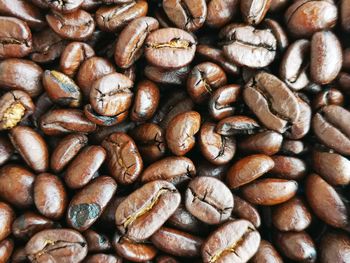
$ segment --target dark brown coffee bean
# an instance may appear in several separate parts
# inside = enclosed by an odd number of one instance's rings
[[[335,26],[338,17],[337,14],[337,8],[333,2],[334,1],[320,0],[322,1],[303,0],[294,2],[294,4],[290,5],[288,9],[285,14],[285,18],[288,29],[295,37],[309,37],[314,33],[321,30],[325,29],[329,29]]]
[[[348,185],[350,182],[350,161],[346,158],[336,153],[332,153],[316,151],[313,154],[313,170],[320,175],[329,183],[336,186],[339,185]]]
[[[118,183],[125,184],[131,184],[137,179],[141,172],[143,167],[143,162],[136,145],[132,138],[126,134],[121,132],[116,132],[107,137],[102,143],[102,146],[106,149],[107,153],[107,163],[109,170],[110,174],[115,178]]]
[[[325,106],[330,105],[334,105],[343,106],[344,102],[344,95],[339,90],[334,88],[330,88],[319,93],[314,97],[312,105],[314,110],[318,110]]]
[[[282,26],[281,23],[280,23],[275,20],[266,18],[265,20],[264,18],[264,26],[267,28],[271,30],[276,39],[277,43],[278,50],[281,52],[284,52],[287,47],[288,47],[289,43],[288,37],[286,31]],[[271,0],[271,4],[272,2],[274,0]]]
[[[270,170],[270,173],[275,175],[280,178],[285,179],[299,180],[306,176],[307,170],[307,164],[301,159],[295,157],[279,155],[275,155],[271,157],[275,163],[274,167]]]
[[[260,179],[253,182],[243,187],[242,190],[243,197],[248,201],[254,204],[261,205],[274,205],[286,202],[293,197],[296,193],[298,188],[298,182],[291,180],[268,178],[266,179]]]
[[[207,12],[207,8],[206,1],[202,0],[197,0],[193,1],[189,0],[164,0],[162,4],[164,10],[170,20],[179,28],[189,31],[195,31],[202,27],[206,19]]]
[[[15,213],[11,207],[5,203],[4,202],[0,202],[0,241],[1,241],[8,237],[11,233],[11,228],[12,224],[15,219]]]
[[[282,254],[288,258],[295,261],[304,262],[315,262],[317,257],[316,246],[311,238],[306,232],[302,231],[303,232],[278,232],[275,238],[276,242],[276,246],[278,246]]]
[[[0,58],[19,57],[17,58],[23,57],[27,55],[31,52],[32,46],[32,37],[31,32],[29,28],[26,23],[19,19],[11,17],[6,17],[0,16],[0,25],[2,29],[0,33],[0,41],[1,45],[0,52]]]
[[[274,166],[274,161],[269,156],[261,154],[257,154],[255,155],[251,155],[244,158],[234,163],[232,167],[228,171],[226,180],[229,187],[234,189],[249,183],[253,181],[271,170]]]
[[[10,204],[15,206],[19,208],[25,208],[30,207],[33,203],[33,186],[35,178],[34,174],[22,167],[17,165],[5,165],[0,170],[0,197],[6,201]]]
[[[102,176],[97,178],[87,185],[74,196],[71,201],[68,207],[67,214],[67,224],[79,231],[83,231],[89,228],[101,215],[110,200],[113,196],[117,188],[117,183],[110,177],[106,176]]]
[[[213,92],[210,99],[208,104],[209,108],[209,112],[211,116],[212,117],[217,120],[221,120],[222,119],[233,115],[235,110],[235,107],[231,105],[232,103],[236,102],[240,94],[240,86],[235,84],[229,84],[231,85],[226,85],[219,88]]]
[[[323,237],[320,244],[320,252],[319,259],[321,263],[341,262],[345,262],[349,260],[350,246],[350,239],[348,235],[342,232],[327,232]]]
[[[115,212],[120,203],[127,197],[123,196],[114,196],[110,202],[108,204],[99,219],[102,224],[103,224],[102,227],[105,226],[109,227],[111,223],[112,224],[115,225]]]
[[[175,229],[165,227],[161,227],[158,231],[153,234],[150,239],[155,246],[162,251],[172,255],[183,257],[196,257],[200,256],[201,252],[201,248],[203,241],[201,238],[192,235]]]
[[[281,133],[285,132],[289,121],[293,123],[298,120],[300,113],[300,108],[297,97],[291,92],[285,84],[276,77],[268,73],[260,72],[253,77],[247,84],[243,92],[244,101],[266,127]]]
[[[311,214],[306,206],[304,201],[298,197],[295,197],[282,204],[278,205],[273,208],[272,217],[272,223],[278,230],[283,231],[301,231],[306,229],[310,225],[312,218]]]
[[[95,14],[96,18],[96,22],[100,29],[104,31],[113,32],[117,31],[124,27],[133,20],[137,18],[142,17],[146,15],[148,10],[148,2],[141,0],[134,1],[130,1],[129,3],[113,5],[109,6],[103,6],[98,9]]]
[[[264,18],[266,14],[270,7],[271,1],[272,0],[262,0],[258,1],[250,0],[246,0],[248,1],[243,1],[240,6],[242,15],[244,20],[248,23],[252,25],[256,25],[260,23]]]
[[[84,262],[87,263],[122,263],[122,258],[119,257],[115,255],[109,254],[98,253],[98,254],[91,255],[86,258]]]
[[[115,249],[118,255],[119,255],[124,259],[131,260],[129,261],[136,262],[146,262],[150,260],[154,259],[157,253],[157,249],[151,244],[145,243],[137,243],[130,240],[126,238],[122,237],[118,234],[117,233],[114,237],[113,242],[114,249]]]
[[[81,152],[77,154],[73,161],[69,165],[65,173],[65,177],[64,178],[66,185],[72,189],[78,189],[83,187],[86,185],[95,177],[98,170],[104,161],[106,157],[106,152],[104,148],[100,146],[92,145],[94,146],[88,146],[84,148]]]
[[[239,6],[238,6],[240,2],[237,0],[212,0],[207,2],[207,13],[206,24],[212,27],[219,28],[223,26],[229,22],[238,13],[237,11],[239,10]]]
[[[350,112],[342,107],[334,105],[330,105],[322,108],[319,112],[314,115],[312,122],[314,132],[320,141],[329,147],[337,151],[342,154],[350,155],[350,130],[347,124],[350,119]]]
[[[15,151],[8,137],[4,135],[0,135],[0,166],[4,165],[11,157]]]
[[[180,29],[174,28],[165,28],[156,30],[149,34],[145,42],[145,56],[148,62],[154,65],[159,67],[170,68],[179,68],[187,65],[193,60],[195,53],[196,48],[196,44],[195,40],[192,35]]]
[[[70,13],[76,10],[83,4],[84,0],[72,0],[62,1],[57,1],[45,0],[50,8],[61,13]]]
[[[92,132],[96,130],[96,124],[92,123],[87,119],[82,111],[74,109],[55,109],[42,116],[40,123],[40,129],[47,135],[59,135],[76,132],[88,133]]]
[[[344,30],[350,32],[350,18],[349,20],[350,14],[350,4],[349,0],[342,0],[341,3],[340,11],[341,13],[341,22]]]
[[[135,61],[139,59],[143,52],[143,44],[149,33],[154,30],[158,29],[159,25],[158,21],[152,17],[142,17],[135,19],[125,27],[125,28],[120,34],[116,43],[115,48],[114,60],[118,66],[124,68],[128,68],[133,65]]]
[[[39,95],[43,90],[41,82],[41,79],[43,71],[37,64],[31,61],[22,59],[7,59],[0,62],[0,87],[7,89],[18,89],[27,92],[31,97],[35,97]]]
[[[14,248],[14,244],[13,240],[8,238],[0,242],[0,261],[3,262],[8,262],[12,254]]]
[[[45,229],[50,229],[55,227],[55,223],[49,219],[46,218],[38,214],[31,212],[27,212],[16,218],[16,219],[12,225],[12,232],[13,234],[17,239],[28,240],[35,234]]]
[[[275,38],[270,29],[260,30],[248,25],[232,24],[221,30],[220,35],[225,39],[224,42],[223,49],[224,53],[230,60],[239,65],[255,68],[261,68],[270,64],[274,59],[276,54],[277,44],[276,38]]]
[[[51,153],[50,168],[55,172],[61,172],[67,165],[78,153],[83,147],[87,145],[88,141],[88,139],[86,135],[82,134],[70,134],[60,140],[53,152]]]
[[[103,58],[99,57],[90,57],[83,62],[79,68],[79,69],[76,76],[77,83],[86,98],[89,98],[92,84],[97,80],[108,74],[115,72],[114,66],[107,60]]]
[[[150,182],[139,188],[127,197],[118,207],[116,211],[116,224],[119,231],[124,235],[134,241],[141,241],[147,239],[157,231],[174,212],[179,205],[181,197],[177,190],[171,183],[160,180]]]
[[[231,62],[226,59],[222,50],[218,49],[208,45],[202,44],[198,45],[196,49],[196,53],[203,57],[203,58],[219,65],[226,73],[230,74],[237,75],[240,73],[240,69],[238,66]],[[216,1],[220,1],[225,2],[221,0],[212,0],[209,4],[214,2]],[[235,0],[229,0],[232,1],[237,1]],[[228,2],[230,1],[225,1]]]
[[[235,221],[231,221],[223,225],[213,232],[204,243],[202,247],[202,258],[204,263],[221,262],[248,262],[251,257],[257,252],[260,242],[260,236],[258,232],[250,222],[245,220],[237,220]]]
[[[197,103],[201,103],[207,100],[214,91],[218,88],[226,84],[227,80],[225,72],[217,65],[213,63],[209,62],[205,62],[195,66],[191,71],[188,77],[187,82],[187,90],[193,101]]]
[[[304,153],[308,150],[307,146],[302,142],[304,141],[296,140],[284,140],[281,148],[281,152],[288,155],[298,155]]]
[[[204,177],[200,176],[202,177],[197,177],[190,182],[186,191],[185,204],[188,211],[197,218],[202,221],[208,224],[218,224],[225,221],[230,217],[234,203],[234,199],[232,194],[225,184],[219,180],[215,178],[211,177]]]
[[[87,229],[83,234],[87,242],[89,252],[96,252],[107,251],[111,249],[113,247],[112,246],[107,236],[103,234],[97,232],[91,229]]]
[[[137,122],[141,122],[149,120],[153,116],[156,111],[158,107],[160,96],[159,88],[152,82],[148,80],[144,80],[138,83],[136,92],[133,105],[130,116],[131,120]]]
[[[158,180],[165,180],[177,185],[190,181],[196,174],[196,169],[193,163],[189,158],[185,157],[180,157],[170,156],[172,157],[167,157],[153,163],[146,168],[143,172],[141,178],[141,182],[145,183],[148,182]]]
[[[153,162],[158,160],[164,156],[166,150],[165,139],[165,133],[163,129],[157,125],[152,123],[145,123],[138,126],[131,131],[131,135],[135,141],[137,145],[142,158],[146,162]]]
[[[216,132],[219,134],[226,136],[230,136],[240,134],[251,134],[258,130],[260,126],[255,120],[249,117],[245,116],[235,115],[237,116],[228,117],[223,119],[217,124],[216,128]]]
[[[49,230],[44,230],[38,233],[32,237],[26,245],[25,249],[28,257],[31,262],[39,262],[37,263],[52,261],[58,261],[63,263],[74,262],[80,262],[86,257],[88,250],[86,241],[80,233],[76,231],[69,229],[51,229]]]
[[[136,124],[134,122],[126,121],[116,125],[115,125],[108,127],[98,127],[98,129],[93,133],[91,138],[95,141],[95,142],[100,143],[106,138],[110,135],[116,132],[121,132],[126,133],[131,132],[131,130],[135,128]]]
[[[108,116],[100,115],[94,111],[91,105],[92,104],[86,104],[84,107],[84,113],[87,119],[99,126],[113,126],[117,124],[122,122],[128,116],[128,112],[126,111],[114,116]]]
[[[286,52],[283,57],[280,67],[280,77],[288,86],[294,90],[299,90],[305,88],[310,82],[308,74],[308,57],[310,53],[310,41],[303,39],[296,41],[289,46]]]
[[[342,54],[341,45],[338,39],[332,32],[328,31],[322,31],[314,34],[311,41],[311,50],[310,71],[310,75],[314,82],[322,85],[327,84],[334,80],[340,72],[342,64]]]
[[[283,263],[283,259],[272,245],[272,244],[265,240],[261,240],[259,248],[257,252],[254,256],[251,261],[253,263]]]
[[[81,64],[87,59],[94,56],[96,54],[95,53],[91,46],[83,42],[71,42],[71,43],[67,45],[62,54],[60,58],[60,70],[65,74],[70,77],[74,77],[78,70]]]
[[[167,84],[174,85],[180,85],[185,83],[187,78],[188,73],[189,73],[191,68],[188,66],[182,67],[178,69],[167,69],[150,65],[147,65],[145,68],[144,73],[146,77],[153,81],[157,83]]]
[[[305,185],[305,190],[308,203],[314,212],[320,219],[324,221],[331,226],[339,228],[346,228],[349,224],[349,217],[347,211],[347,206],[335,189],[325,181],[317,174],[312,174],[307,177]],[[322,198],[318,197],[322,196]]]
[[[260,215],[258,211],[253,205],[241,198],[235,195],[234,200],[234,206],[232,212],[233,215],[236,216],[241,219],[245,219],[249,221],[257,228],[259,228],[261,224],[261,219]]]
[[[242,139],[238,142],[238,148],[243,151],[249,153],[259,153],[267,155],[273,155],[277,153],[281,148],[281,147],[283,140],[283,136],[280,134],[276,132],[269,130],[247,136],[246,138]]]
[[[95,28],[95,23],[93,17],[87,12],[83,10],[78,10],[68,14],[64,14],[56,12],[52,13],[46,15],[46,19],[49,25],[52,29],[54,31],[60,36],[65,39],[80,40],[85,40],[91,36]]]
[[[25,119],[33,113],[35,109],[35,105],[30,97],[26,92],[18,90],[15,90],[7,92],[0,97],[0,130],[10,129],[14,127],[21,121]]]
[[[202,125],[199,135],[199,144],[202,155],[209,161],[214,164],[219,165],[225,164],[232,160],[235,154],[236,150],[236,142],[234,138],[224,136],[219,134],[215,132],[216,124],[214,123],[207,122]]]

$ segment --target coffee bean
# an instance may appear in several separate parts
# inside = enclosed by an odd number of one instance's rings
[[[145,76],[151,80],[157,83],[167,84],[174,85],[180,85],[184,83],[190,70],[190,66],[185,66],[178,69],[167,69],[150,65],[147,65],[144,71]]]
[[[251,261],[253,263],[268,263],[266,262],[273,263],[282,263],[283,261],[282,257],[279,254],[273,246],[272,244],[265,240],[261,240],[259,248],[257,252],[254,256]]]
[[[0,242],[0,260],[3,262],[8,262],[9,258],[10,259],[12,252],[14,248],[14,244],[13,240],[8,238]]]
[[[238,6],[240,2],[236,0],[212,0],[207,3],[207,13],[206,24],[212,27],[219,28],[223,26],[229,22],[237,13],[239,6]]]
[[[219,134],[226,136],[230,136],[240,134],[252,134],[256,132],[260,127],[260,125],[253,119],[249,117],[245,116],[235,115],[237,116],[228,117],[223,119],[217,124],[216,128],[216,132]]]
[[[4,202],[0,202],[0,221],[1,225],[0,230],[0,241],[1,241],[8,237],[11,233],[11,228],[12,224],[15,219],[15,213],[11,207],[5,203]]]
[[[350,22],[349,17],[350,11],[349,4],[349,0],[342,0],[341,3],[340,11],[341,13],[341,19],[342,25],[344,29],[345,30],[349,32],[350,30]]]
[[[2,135],[0,135],[0,163],[1,167],[3,165],[10,159],[14,152],[14,149],[10,141],[6,136]]]
[[[336,261],[337,262],[342,262],[340,261],[346,262],[349,258],[350,244],[350,240],[348,235],[342,232],[335,232],[331,231],[333,232],[329,232],[324,235],[321,241],[320,248],[320,253],[319,258],[320,262],[324,263],[328,263]]]
[[[270,171],[270,173],[275,175],[280,178],[284,179],[299,180],[306,176],[307,170],[307,165],[303,160],[296,157],[287,156],[279,155],[273,155],[272,158],[274,162],[274,166]]]
[[[264,18],[265,15],[269,9],[270,8],[271,0],[265,0],[257,1],[250,0],[242,2],[240,6],[243,17],[244,20],[248,23],[252,25],[256,25],[260,23]]]
[[[331,89],[325,90],[317,94],[316,95],[313,101],[312,105],[314,110],[318,110],[325,106],[330,105],[334,105],[343,106],[344,102],[344,96],[340,90],[333,88],[329,88]]]
[[[84,236],[87,242],[89,252],[96,252],[107,251],[111,249],[113,247],[112,246],[107,236],[103,234],[90,229],[89,229],[84,232]]]
[[[234,206],[232,212],[233,215],[236,216],[241,219],[245,219],[249,221],[257,228],[259,228],[261,224],[261,218],[259,213],[256,207],[255,207],[251,204],[243,199],[235,195],[234,200]]]
[[[94,254],[87,257],[85,260],[86,263],[122,263],[122,259],[121,258],[117,256],[112,254],[108,254],[98,253],[99,254]]]

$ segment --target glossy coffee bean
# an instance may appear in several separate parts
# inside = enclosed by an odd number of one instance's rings
[[[153,81],[157,83],[167,84],[174,85],[180,85],[186,82],[187,76],[190,71],[190,67],[189,66],[185,66],[177,69],[167,69],[150,65],[147,65],[144,70],[144,73],[146,77]]]
[[[70,13],[76,10],[82,5],[84,1],[82,0],[71,0],[63,2],[59,2],[53,1],[45,0],[49,7],[54,10],[63,13]]]
[[[211,27],[219,28],[223,26],[229,22],[237,13],[238,7],[239,9],[239,3],[241,3],[237,0],[212,0],[207,3],[207,11],[206,24]]]
[[[11,228],[12,224],[15,219],[15,213],[11,207],[7,204],[3,202],[0,202],[0,221],[1,225],[0,230],[0,241],[4,240],[6,238],[11,234]]]
[[[47,262],[48,260],[53,261],[59,261],[63,263],[74,262],[80,262],[86,257],[88,250],[86,241],[80,233],[74,230],[68,229],[51,229],[49,230],[44,230],[38,233],[31,238],[26,245],[25,249],[27,256],[31,262]]]
[[[272,31],[272,32],[276,39],[277,43],[278,51],[282,53],[283,52],[286,50],[289,44],[288,36],[286,31],[287,30],[283,28],[282,23],[279,23],[278,20],[274,20],[269,18],[265,18],[264,21],[264,26]],[[273,0],[270,2],[272,3],[274,1]]]
[[[248,221],[244,220],[237,220],[235,221],[231,221],[223,225],[213,232],[204,243],[202,247],[202,254],[203,262],[207,263],[214,262],[246,262],[257,252],[260,242],[260,237],[259,233],[255,230],[254,226]]]
[[[193,59],[195,54],[196,47],[196,43],[194,38],[188,33],[180,29],[174,28],[165,28],[153,31],[146,39],[145,44],[145,56],[148,62],[154,65],[159,67],[170,68],[179,68],[185,66],[190,63]]]
[[[128,238],[135,241],[141,241],[146,239],[153,235],[175,211],[179,205],[181,197],[177,190],[171,183],[161,180],[157,180],[148,183],[139,188],[128,196],[127,198],[123,200],[116,210],[115,215],[116,225],[119,231]]]
[[[67,193],[63,184],[61,180],[56,176],[48,173],[44,173],[37,176],[35,180],[33,189],[34,193],[34,202],[37,209],[40,213],[46,217],[53,219],[53,220],[61,218],[65,212],[67,205],[68,200]]]
[[[253,119],[246,116],[236,115],[234,116],[225,118],[220,121],[219,122],[216,127],[216,132],[224,136],[230,136],[240,134],[252,134],[256,132],[260,127],[260,125]]]
[[[8,238],[0,242],[0,260],[3,262],[8,262],[8,261],[10,258],[14,248],[14,243],[12,239]]]
[[[243,199],[235,195],[234,200],[234,206],[232,212],[233,216],[237,216],[236,217],[241,219],[245,219],[249,221],[257,228],[259,228],[261,224],[261,218],[259,213],[256,207]]]
[[[282,145],[281,148],[281,153],[283,153],[289,155],[298,155],[304,153],[308,150],[306,145],[302,142],[304,141],[296,140],[284,140]]]
[[[228,171],[226,180],[229,187],[234,189],[249,183],[253,181],[271,170],[275,166],[273,159],[266,155],[260,154],[251,155],[244,158],[234,163]]]
[[[101,215],[110,200],[113,196],[117,188],[116,182],[110,177],[106,176],[100,176],[87,185],[74,196],[73,197],[68,207],[67,214],[67,221],[68,225],[78,230],[79,231],[83,231],[89,228]]]
[[[88,249],[90,253],[93,252],[101,252],[110,250],[112,246],[107,236],[103,234],[97,232],[91,229],[87,229],[83,234],[86,240],[88,245]]]
[[[317,94],[316,95],[313,101],[313,103],[312,105],[314,110],[318,110],[325,106],[330,105],[334,105],[343,106],[344,102],[344,96],[340,90],[333,88],[329,88],[331,89],[325,90]]]
[[[197,177],[190,182],[186,191],[185,204],[188,211],[197,218],[202,221],[208,224],[218,224],[228,219],[231,214],[234,203],[234,199],[232,194],[228,188],[219,180],[215,178],[211,177]]]
[[[269,9],[271,2],[271,0],[263,0],[259,1],[250,0],[242,2],[240,6],[243,17],[244,20],[248,23],[252,25],[256,25],[260,23],[264,18],[265,15]]]
[[[325,234],[322,239],[320,245],[320,254],[319,256],[320,262],[324,263],[328,263],[336,261],[337,262],[345,262],[349,260],[350,243],[350,239],[348,235],[342,232],[337,232],[333,231]]]
[[[259,248],[257,252],[254,256],[251,261],[253,263],[282,263],[283,261],[282,257],[279,254],[273,246],[272,244],[265,240],[261,240]]]
[[[126,133],[116,132],[107,137],[102,143],[102,147],[103,146],[107,152],[107,165],[109,169],[110,174],[115,178],[118,183],[125,184],[129,184],[133,183],[137,179],[141,172],[143,167],[143,162],[136,145],[132,138],[127,135]]]
[[[275,164],[274,166],[270,171],[270,173],[275,175],[280,178],[284,179],[299,180],[306,176],[307,170],[307,164],[301,159],[294,157],[279,155],[273,155],[272,158]]]

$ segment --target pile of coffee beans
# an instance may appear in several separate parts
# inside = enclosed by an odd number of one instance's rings
[[[117,263],[126,262],[171,263],[272,263],[293,262],[350,263],[350,96],[350,0],[0,0],[0,262],[73,263]]]

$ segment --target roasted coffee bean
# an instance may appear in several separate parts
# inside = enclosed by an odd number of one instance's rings
[[[193,60],[195,53],[196,48],[196,44],[195,40],[192,35],[180,29],[174,28],[162,28],[154,31],[147,36],[145,43],[145,56],[148,62],[156,66],[166,68],[179,68],[187,65]]]
[[[278,133],[273,131],[268,130],[262,132],[250,135],[243,139],[238,142],[238,148],[243,151],[249,153],[259,153],[269,155],[273,155],[277,153],[281,148],[283,140],[283,136],[282,135]]]
[[[12,224],[15,219],[15,213],[11,207],[5,203],[4,202],[0,202],[0,226],[1,224],[0,231],[0,241],[1,241],[8,237],[11,233],[11,228]]]
[[[344,228],[348,227],[349,223],[349,217],[347,211],[347,206],[335,189],[324,180],[320,176],[316,174],[312,174],[307,177],[305,185],[305,190],[308,203],[312,209],[315,214],[322,220],[331,226],[339,228]],[[319,196],[323,196],[320,200]]]
[[[117,188],[116,182],[110,177],[106,176],[100,176],[87,185],[74,196],[73,197],[68,207],[67,214],[67,223],[72,227],[79,231],[83,231],[89,228],[101,215],[110,200],[113,196]]]
[[[229,22],[230,22],[232,18],[236,15],[239,6],[238,6],[240,2],[237,0],[210,0],[212,1],[207,1],[207,11],[206,24],[212,27],[214,27],[218,28],[223,26]]]
[[[44,230],[38,233],[31,238],[26,245],[25,249],[28,259],[32,262],[37,262],[58,261],[63,263],[74,262],[80,262],[86,257],[88,250],[86,241],[80,233],[76,231],[69,229],[51,229],[49,230]]]
[[[87,119],[82,111],[74,109],[55,109],[43,115],[40,121],[40,129],[47,135],[61,135],[69,133],[77,132],[88,133],[92,132],[96,130],[96,125]]]
[[[141,172],[143,168],[143,162],[136,145],[132,138],[126,134],[121,132],[117,132],[110,135],[102,142],[102,146],[106,149],[107,153],[107,163],[109,170],[110,174],[115,178],[118,183],[125,184],[129,184],[133,183],[137,179]]]
[[[35,180],[33,189],[34,193],[34,202],[37,209],[41,214],[49,218],[54,219],[60,219],[63,215],[66,209],[68,200],[67,193],[63,184],[61,180],[56,176],[48,173],[44,173],[37,176]]]
[[[266,179],[262,179],[256,180],[242,188],[242,193],[244,198],[248,201],[254,204],[261,205],[274,205],[282,203],[287,201],[293,197],[296,193],[298,188],[298,182],[291,180],[280,179],[268,178]]]
[[[73,107],[77,107],[81,106],[82,95],[80,89],[71,78],[62,73],[58,71],[52,70],[54,71],[45,70],[43,77],[43,85],[47,94],[53,103],[63,106]]]
[[[60,140],[53,152],[51,154],[50,164],[50,168],[55,172],[61,172],[67,165],[78,153],[83,147],[87,145],[88,141],[87,135],[75,133],[77,134],[70,134]]]
[[[188,66],[182,67],[178,69],[165,69],[160,67],[156,67],[151,65],[147,65],[144,70],[144,73],[146,77],[153,81],[157,83],[167,84],[174,85],[180,85],[186,82],[187,76],[190,71],[190,67]]]
[[[151,17],[142,17],[132,21],[131,23],[127,25],[123,31],[120,34],[116,43],[115,48],[114,60],[118,66],[124,68],[128,68],[136,62],[139,59],[143,52],[143,45],[145,40],[150,32],[158,29],[159,25],[158,21]]]
[[[200,256],[201,252],[201,248],[203,241],[201,238],[192,235],[175,229],[165,227],[161,227],[158,231],[153,234],[150,239],[155,246],[162,251],[172,255],[183,257],[196,257]]]
[[[148,2],[141,0],[137,0],[135,1],[128,1],[128,3],[120,3],[116,5],[107,6],[103,6],[99,8],[96,12],[95,16],[96,22],[100,29],[104,31],[114,32],[121,29],[133,20],[141,17],[145,16],[148,10]]]
[[[14,127],[21,121],[25,119],[33,113],[35,109],[35,105],[30,97],[26,92],[18,90],[14,90],[6,93],[0,97],[0,130],[10,129]]]
[[[27,212],[15,218],[17,219],[12,223],[12,232],[15,237],[19,239],[25,240],[29,240],[33,235],[45,229],[50,229],[55,227],[55,223],[49,219],[45,218],[45,217],[35,213],[31,212]]]
[[[321,30],[325,29],[329,29],[335,26],[338,17],[337,12],[337,8],[333,2],[334,1],[320,0],[322,1],[305,0],[293,2],[295,4],[290,5],[288,9],[285,14],[285,18],[286,24],[290,33],[297,37],[309,37],[314,33]]]
[[[315,262],[317,257],[316,247],[313,241],[309,235],[305,232],[301,231],[302,232],[278,232],[275,238],[275,242],[278,247],[283,255],[292,260],[302,262]]]
[[[230,24],[220,31],[220,35],[224,40],[223,49],[224,53],[230,60],[239,65],[255,68],[261,68],[270,64],[274,59],[276,54],[277,44],[276,38],[275,38],[270,29],[260,30],[247,25]]]
[[[329,105],[324,107],[317,113],[313,116],[312,124],[314,133],[315,133],[319,140],[327,146],[333,149],[342,154],[350,155],[350,139],[347,137],[350,137],[350,130],[346,124],[350,118],[350,112],[340,106],[333,105]]]
[[[19,208],[27,208],[33,205],[33,184],[36,176],[26,169],[18,165],[6,165],[0,168],[0,197],[4,200],[10,204],[15,206]]]
[[[66,170],[64,179],[67,186],[73,189],[76,189],[84,187],[87,184],[95,177],[98,170],[104,161],[106,157],[106,152],[104,148],[100,146],[87,146],[79,153],[78,153],[74,159],[69,165]]]
[[[234,220],[236,221],[231,221],[223,225],[213,232],[204,243],[202,247],[202,254],[203,262],[207,263],[218,262],[248,262],[251,257],[257,252],[260,242],[260,236],[258,232],[250,222],[246,220]]]
[[[94,111],[91,105],[92,104],[86,104],[84,107],[84,113],[87,119],[99,126],[107,126],[107,127],[116,125],[117,124],[122,122],[127,117],[128,113],[127,111],[123,112],[120,114],[113,116],[108,116],[100,115]]]
[[[306,176],[307,170],[307,164],[301,159],[295,157],[279,155],[275,155],[271,157],[273,160],[275,165],[274,166],[270,171],[270,173],[275,175],[280,178],[285,179],[299,180]]]
[[[187,90],[194,102],[199,103],[205,102],[216,89],[226,84],[227,80],[225,72],[217,65],[213,63],[209,62],[205,62],[195,66],[191,71],[188,77],[187,82]]]
[[[284,52],[287,47],[288,47],[289,43],[288,37],[286,31],[282,26],[282,25],[275,20],[271,19],[265,19],[264,24],[265,27],[271,30],[276,39],[277,43],[278,51],[280,52]],[[274,0],[270,1],[272,2]]]
[[[296,232],[304,230],[310,225],[312,218],[311,214],[306,206],[305,202],[301,198],[295,197],[282,204],[278,205],[273,208],[272,217],[272,221],[274,225],[278,230],[283,231],[296,231]]]
[[[95,28],[95,23],[93,17],[87,12],[83,10],[78,10],[68,14],[64,14],[57,12],[51,13],[46,15],[46,19],[49,25],[52,29],[54,31],[60,36],[65,39],[80,40],[85,40],[91,36]]]
[[[114,237],[113,242],[114,249],[116,250],[117,254],[121,256],[125,259],[135,262],[143,262],[151,260],[155,257],[157,253],[157,249],[151,244],[145,243],[140,243],[134,242],[126,238],[122,237],[118,234],[117,233]]]
[[[253,181],[271,170],[274,166],[274,161],[269,156],[261,154],[257,154],[255,155],[251,155],[244,158],[236,162],[228,171],[226,180],[229,187],[234,189],[249,183]]]
[[[19,57],[17,58],[23,57],[27,55],[31,52],[32,48],[32,37],[31,32],[29,28],[26,23],[19,19],[11,17],[6,17],[0,16],[0,23],[2,30],[0,33],[0,43],[2,44],[0,50],[0,58]]]
[[[106,251],[110,250],[112,246],[107,236],[90,229],[87,229],[83,234],[87,242],[89,252],[97,252]]]
[[[10,258],[14,248],[14,244],[13,240],[8,238],[0,242],[0,261],[3,262],[8,262],[8,261]]]
[[[50,8],[56,11],[63,13],[70,13],[76,10],[83,4],[84,0],[71,0],[65,1],[59,2],[61,1],[57,1],[43,0],[46,2]]]
[[[328,31],[322,31],[314,34],[311,41],[311,50],[310,71],[310,75],[314,82],[322,85],[327,84],[334,80],[340,72],[342,64],[342,52],[340,43],[336,36],[332,32]]]
[[[202,27],[206,19],[207,11],[207,5],[205,0],[197,0],[193,1],[189,0],[163,0],[162,6],[169,19],[179,28],[189,31],[195,31]]]
[[[281,152],[288,155],[298,155],[304,153],[308,150],[306,145],[301,141],[299,140],[284,140],[281,148]]]
[[[99,254],[94,254],[87,257],[84,262],[89,263],[122,263],[122,259],[121,258],[117,256],[112,254],[108,254],[98,253]]]
[[[234,200],[234,206],[232,212],[233,215],[236,216],[241,219],[245,219],[249,221],[257,228],[259,228],[261,224],[261,219],[260,215],[258,211],[253,205],[241,198],[235,195]]]
[[[60,70],[65,74],[70,77],[74,77],[78,70],[81,64],[87,59],[94,56],[96,54],[95,53],[91,46],[83,42],[72,42],[66,46],[60,58]]]
[[[219,134],[226,136],[230,136],[240,134],[252,134],[257,131],[260,127],[260,125],[253,119],[249,117],[245,116],[235,115],[237,116],[228,117],[223,119],[217,124],[216,128],[216,132]]]
[[[0,87],[4,89],[16,89],[24,91],[28,93],[31,97],[35,97],[39,95],[42,91],[41,76],[42,78],[43,71],[37,64],[31,61],[22,59],[17,59],[7,59],[0,62]]]
[[[159,180],[150,182],[139,188],[122,201],[116,210],[116,225],[119,231],[128,238],[137,242],[147,239],[156,232],[175,211],[179,205],[181,197],[177,190],[171,183],[161,180]]]
[[[130,117],[133,121],[137,122],[141,122],[149,120],[153,116],[156,111],[158,107],[160,96],[159,88],[152,82],[148,80],[144,80],[138,83],[133,105]]]
[[[324,235],[321,241],[320,246],[319,259],[321,263],[340,262],[345,262],[349,260],[350,243],[350,239],[348,235],[342,232],[337,232],[333,231],[335,232],[329,232]]]
[[[270,8],[271,0],[262,0],[258,1],[250,0],[246,0],[248,1],[243,1],[240,6],[243,18],[246,22],[252,25],[256,25],[260,23],[264,18],[264,17],[269,9]]]
[[[329,88],[331,89],[325,90],[317,94],[316,95],[313,101],[312,105],[314,110],[318,110],[325,106],[330,105],[334,105],[343,106],[344,102],[344,95],[339,90],[334,88]]]
[[[300,113],[300,108],[297,97],[293,94],[283,82],[274,76],[268,73],[260,72],[253,77],[247,84],[243,92],[243,96],[246,103],[264,125],[268,128],[281,133],[285,132],[288,127],[287,126],[289,122],[293,123],[298,120]]]
[[[3,165],[10,159],[14,152],[14,150],[13,146],[10,141],[6,136],[2,135],[0,135],[0,163],[1,167]]]
[[[197,177],[190,182],[186,191],[185,204],[188,211],[197,218],[202,221],[208,224],[218,224],[226,220],[230,217],[234,203],[234,199],[232,194],[225,184],[219,180],[215,178],[211,177]]]
[[[282,258],[273,246],[272,244],[265,240],[261,240],[259,248],[257,252],[254,256],[251,261],[253,263],[283,263],[283,259]]]
[[[111,73],[115,72],[114,66],[107,60],[103,58],[99,57],[90,57],[83,62],[79,68],[79,69],[76,76],[77,83],[86,98],[89,98],[90,94],[91,87],[94,82],[102,77]]]

